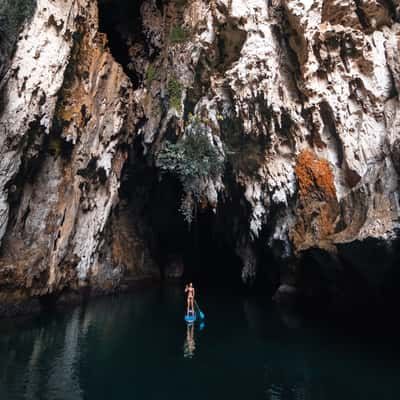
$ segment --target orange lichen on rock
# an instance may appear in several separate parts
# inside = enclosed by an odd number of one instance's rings
[[[318,159],[315,154],[308,150],[305,150],[299,155],[295,171],[298,180],[300,196],[305,197],[316,194],[316,193],[320,195],[321,199],[326,198],[336,198],[336,191],[334,183],[334,179],[332,171],[328,161],[324,159]]]
[[[291,233],[296,252],[302,251],[314,247],[323,248],[329,250],[334,250],[334,246],[331,235],[334,235],[337,218],[339,214],[339,204],[337,200],[333,174],[328,161],[324,159],[320,159],[312,152],[308,150],[302,152],[298,158],[295,170],[298,182],[299,190],[298,202],[296,212],[297,221]]]

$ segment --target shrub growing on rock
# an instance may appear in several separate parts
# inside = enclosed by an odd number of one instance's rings
[[[196,205],[201,199],[204,183],[209,179],[216,179],[224,172],[224,159],[210,141],[207,135],[207,129],[204,124],[194,119],[185,131],[185,136],[175,144],[167,141],[157,155],[156,160],[156,164],[162,171],[171,173],[178,177],[182,185],[184,194],[181,205],[180,210],[186,221],[190,224],[194,219],[196,212]]]

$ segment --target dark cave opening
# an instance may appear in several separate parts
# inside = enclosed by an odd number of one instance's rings
[[[194,280],[199,286],[206,287],[240,288],[243,284],[241,280],[241,271],[242,263],[235,251],[235,244],[229,237],[229,232],[224,225],[221,216],[210,210],[206,210],[198,214],[196,220],[190,230],[188,238],[189,242],[185,249],[185,260],[189,268],[185,271],[185,280],[188,281]]]
[[[390,249],[383,243],[373,239],[368,239],[364,241],[339,245],[336,255],[320,249],[310,249],[304,253],[297,268],[296,275],[297,283],[302,295],[302,301],[307,311],[313,311],[346,318],[352,318],[356,317],[357,321],[362,320],[392,320],[393,311],[398,309],[399,300],[397,282],[400,275],[398,267],[398,242]]]
[[[210,210],[199,211],[195,220],[190,227],[179,210],[182,196],[182,188],[180,183],[174,176],[166,175],[160,176],[158,172],[140,151],[141,146],[136,146],[136,150],[132,151],[123,173],[124,177],[120,192],[121,202],[135,210],[136,215],[140,215],[141,223],[149,228],[144,233],[146,242],[160,270],[161,278],[169,280],[167,268],[170,260],[179,260],[184,267],[180,278],[186,282],[192,281],[197,286],[203,287],[226,288],[239,288],[243,286],[241,278],[241,260],[236,254],[234,237],[230,235],[229,220],[233,221],[233,216],[228,213],[232,210],[227,206],[228,212],[220,213],[215,213]]]
[[[154,199],[163,199],[163,204],[148,203],[149,209],[148,213],[151,217],[151,226],[157,237],[160,266],[162,270],[171,256],[179,256],[182,260],[184,268],[182,279],[187,282],[192,281],[198,286],[205,287],[238,287],[242,286],[241,277],[241,261],[235,252],[234,244],[227,238],[227,234],[218,216],[209,210],[202,211],[198,213],[194,222],[189,227],[179,210],[182,190],[179,183],[173,177],[164,177],[162,183],[154,188]]]
[[[98,4],[99,10],[99,30],[107,35],[109,48],[116,61],[123,67],[124,71],[131,81],[134,87],[137,88],[142,80],[142,71],[139,71],[135,65],[135,59],[142,53],[146,51],[146,42],[143,36],[143,31],[141,15],[140,11],[143,0],[99,0]]]

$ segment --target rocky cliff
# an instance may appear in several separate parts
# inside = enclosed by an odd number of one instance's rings
[[[399,214],[400,126],[399,92],[400,88],[400,2],[396,0],[135,0],[49,0],[2,2],[1,59],[0,146],[0,300],[3,312],[84,288],[104,293],[125,287],[131,280],[190,274],[198,254],[211,278],[219,271],[238,275],[244,281],[275,289],[281,284],[294,286],[311,299],[326,295],[346,304],[349,298],[380,298],[395,287]]]

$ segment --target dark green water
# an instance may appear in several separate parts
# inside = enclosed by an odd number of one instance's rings
[[[183,321],[183,296],[177,288],[143,289],[139,293],[97,300],[85,306],[80,306],[68,311],[37,316],[29,319],[0,322],[0,400],[29,399],[63,400],[138,399],[202,399],[257,399],[368,400],[400,399],[400,367],[398,352],[387,340],[358,339],[357,335],[338,334],[321,327],[302,327],[297,319],[280,314],[271,307],[253,299],[236,296],[201,293],[200,302],[207,316],[206,326],[201,331],[197,324],[192,333]]]

